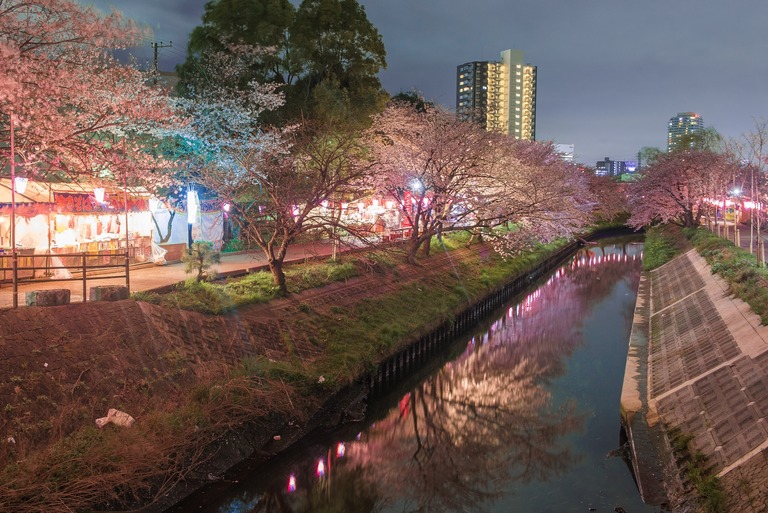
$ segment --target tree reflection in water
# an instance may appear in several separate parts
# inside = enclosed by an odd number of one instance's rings
[[[282,478],[249,503],[247,493],[218,511],[279,513],[330,512],[373,512],[389,506],[395,510],[424,512],[451,511],[481,511],[503,493],[514,493],[515,486],[534,480],[548,480],[568,470],[579,458],[568,445],[565,436],[583,428],[585,415],[577,412],[574,402],[554,403],[548,384],[564,373],[568,359],[581,341],[582,322],[589,313],[590,305],[609,295],[620,279],[636,284],[640,273],[641,246],[623,245],[582,251],[537,289],[495,321],[483,335],[471,339],[465,352],[403,396],[396,408],[345,445],[303,465],[291,475],[296,489],[287,489]],[[636,265],[627,266],[628,260],[636,260]]]
[[[560,474],[576,461],[576,457],[562,440],[563,436],[582,427],[583,419],[572,403],[553,405],[546,383],[563,373],[565,362],[581,339],[579,329],[591,303],[609,294],[618,280],[627,279],[627,258],[640,258],[640,254],[626,255],[626,246],[617,251],[598,248],[582,252],[544,284],[492,325],[482,338],[473,338],[462,356],[448,364],[401,400],[398,408],[368,430],[362,440],[349,448],[349,459],[367,467],[389,501],[410,502],[414,511],[482,511],[484,503],[519,483],[547,479]],[[590,294],[577,293],[582,288],[590,288]]]

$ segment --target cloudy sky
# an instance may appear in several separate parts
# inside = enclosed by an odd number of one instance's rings
[[[768,2],[761,0],[358,0],[383,38],[387,53],[388,68],[379,75],[389,93],[415,90],[452,110],[455,106],[456,65],[473,60],[497,60],[501,51],[510,48],[523,50],[526,61],[538,66],[537,139],[575,145],[576,160],[591,165],[607,156],[616,160],[632,160],[643,145],[666,149],[666,124],[677,112],[694,111],[726,137],[738,138],[753,128],[755,120],[768,117]],[[206,0],[80,0],[106,11],[113,7],[152,29],[155,42],[173,42],[173,47],[160,49],[160,70],[170,70],[183,58],[188,34],[200,21]],[[145,48],[135,50],[139,57],[149,61],[153,55],[148,40]]]

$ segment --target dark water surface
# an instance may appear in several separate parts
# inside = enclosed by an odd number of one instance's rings
[[[629,336],[641,268],[642,244],[623,243],[584,249],[527,295],[501,309],[475,332],[457,340],[450,360],[371,407],[370,419],[350,433],[341,432],[303,442],[285,455],[235,484],[218,498],[202,495],[194,506],[187,503],[185,510],[211,513],[282,512],[545,512],[612,512],[620,506],[628,513],[660,511],[642,502],[626,462],[610,453],[621,446],[619,406]]]

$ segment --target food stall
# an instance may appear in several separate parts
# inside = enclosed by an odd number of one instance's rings
[[[127,250],[131,263],[141,263],[149,260],[151,255],[150,247],[152,232],[151,215],[149,211],[149,196],[145,191],[138,189],[130,189],[127,194],[121,190],[102,189],[78,184],[52,184],[53,201],[51,225],[51,252],[56,253],[92,253]]]
[[[19,267],[34,267],[34,261],[32,256],[37,251],[45,251],[48,246],[48,222],[51,205],[47,191],[23,180],[24,187],[16,187],[15,199],[11,195],[11,180],[7,178],[0,178],[0,256],[0,281],[12,281],[11,240],[11,217],[15,200],[15,240]],[[18,272],[19,278],[25,278],[34,277],[34,271],[25,269]]]
[[[38,262],[49,259],[38,258],[32,259],[32,255],[51,254],[92,253],[127,250],[131,263],[147,262],[151,256],[152,219],[149,210],[149,196],[143,189],[129,188],[127,193],[121,189],[104,189],[87,184],[37,182],[29,180],[22,191],[16,188],[15,201],[16,205],[15,228],[17,252],[20,256],[19,267],[47,266],[54,264]],[[10,179],[2,178],[0,182],[0,249],[5,255],[10,253],[12,199]],[[11,263],[9,258],[0,258],[0,280],[7,281]],[[18,277],[27,277],[35,271],[21,271]],[[22,260],[29,256],[29,262]]]

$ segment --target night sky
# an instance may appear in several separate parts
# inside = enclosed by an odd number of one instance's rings
[[[384,88],[392,94],[414,90],[452,110],[455,106],[456,65],[475,60],[497,60],[501,51],[510,48],[523,50],[527,62],[538,66],[537,139],[575,145],[576,160],[591,165],[607,156],[615,160],[632,160],[643,145],[666,149],[666,124],[677,112],[692,111],[699,113],[706,124],[729,138],[738,138],[753,129],[755,121],[767,117],[768,99],[768,2],[761,0],[358,0],[384,39],[388,66],[380,75]],[[173,47],[160,49],[160,70],[169,71],[184,58],[187,36],[200,21],[205,0],[81,0],[106,11],[113,6],[153,30],[154,41],[173,42]],[[153,55],[148,40],[145,48],[134,50],[141,61],[149,62]]]

